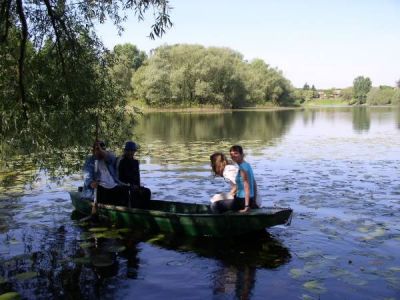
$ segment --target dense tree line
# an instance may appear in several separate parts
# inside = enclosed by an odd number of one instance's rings
[[[366,102],[369,105],[400,105],[400,90],[399,88],[395,88],[388,86],[381,86],[379,87],[374,87],[369,91],[367,95]]]
[[[246,62],[241,54],[228,48],[205,47],[198,45],[185,45],[162,46],[156,49],[133,74],[131,85],[133,89],[133,95],[138,99],[145,101],[149,107],[175,107],[212,106],[228,108],[238,108],[249,106],[270,104],[279,105],[291,105],[294,100],[292,93],[293,88],[288,80],[284,78],[279,70],[272,68],[263,61],[259,59],[250,62]]]
[[[356,104],[379,105],[400,105],[400,91],[399,87],[383,86],[376,87],[372,87],[372,81],[367,77],[359,76],[354,79],[352,91],[353,97],[349,104]]]

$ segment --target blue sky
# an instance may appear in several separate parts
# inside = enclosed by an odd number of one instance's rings
[[[229,47],[241,53],[248,60],[261,58],[272,67],[276,67],[297,87],[302,87],[306,82],[310,85],[314,84],[316,88],[341,88],[351,86],[354,78],[360,75],[367,76],[372,80],[373,86],[386,85],[394,86],[396,81],[400,79],[400,0],[263,0],[240,1],[236,0],[206,0],[200,1],[186,0],[170,0],[170,4],[173,8],[171,18],[174,25],[161,39],[152,40],[147,37],[151,30],[152,14],[147,14],[145,21],[139,22],[132,15],[125,24],[125,32],[119,37],[115,28],[109,24],[101,25],[97,27],[100,36],[107,47],[111,49],[116,44],[130,43],[147,52],[161,45],[169,44],[199,44],[205,46]]]

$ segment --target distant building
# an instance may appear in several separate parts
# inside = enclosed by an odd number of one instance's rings
[[[334,99],[335,98],[339,98],[341,95],[341,91],[342,93],[341,89],[335,89],[333,92]]]
[[[342,90],[340,89],[330,89],[328,90],[319,90],[317,91],[318,95],[318,98],[322,99],[333,98],[340,98],[342,94]]]

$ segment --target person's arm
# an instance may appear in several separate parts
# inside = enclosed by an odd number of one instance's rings
[[[141,184],[140,176],[140,172],[139,161],[135,159],[134,162],[135,162],[134,173],[135,179],[135,183],[139,188]]]
[[[230,194],[233,196],[235,196],[235,195],[237,191],[237,185],[232,183],[231,184],[231,189],[229,193]]]
[[[245,205],[244,209],[240,210],[240,212],[246,212],[250,210],[250,186],[248,178],[247,172],[243,170],[240,170],[240,175],[242,176],[244,189],[245,195]]]

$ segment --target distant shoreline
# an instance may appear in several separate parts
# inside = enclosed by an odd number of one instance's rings
[[[309,108],[320,108],[324,107],[329,108],[342,108],[349,107],[347,108],[358,107],[396,107],[396,105],[368,105],[364,104],[360,105],[353,105],[347,104],[342,102],[337,104],[327,103],[309,103],[298,106],[288,106],[284,107],[274,106],[261,107],[263,106],[255,107],[246,107],[234,109],[211,107],[203,107],[181,108],[154,108],[142,107],[138,108],[144,113],[163,112],[170,112],[193,113],[224,113],[238,111],[276,111],[295,110],[299,110]]]
[[[301,106],[294,106],[292,107],[246,107],[237,109],[215,108],[199,108],[201,107],[195,108],[141,108],[142,112],[146,113],[155,112],[178,112],[197,113],[195,112],[202,113],[219,113],[223,112],[242,111],[255,111],[253,110],[262,111],[273,111],[294,110],[304,108]]]

